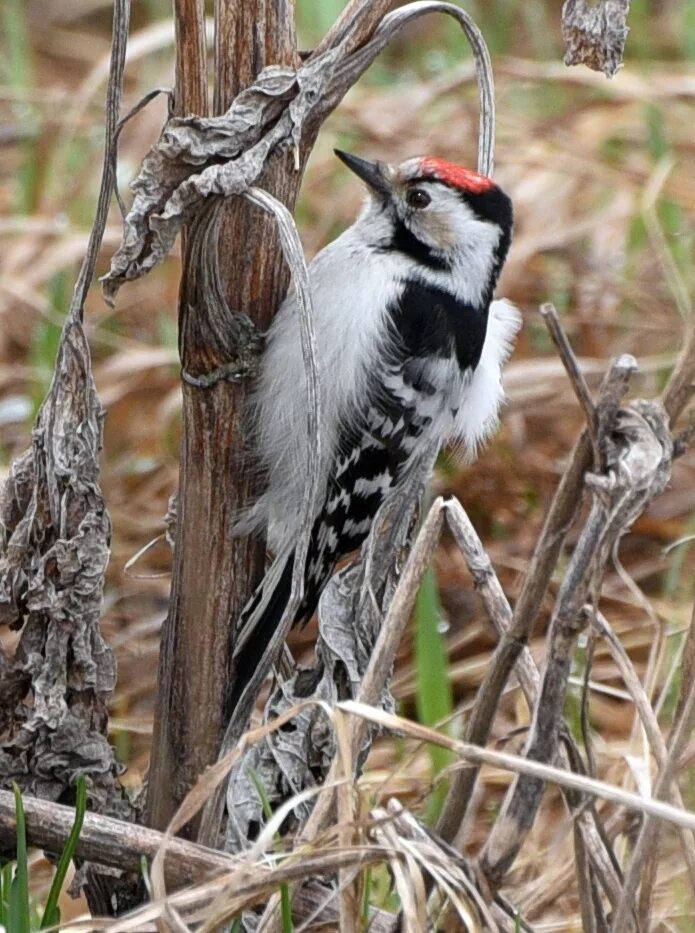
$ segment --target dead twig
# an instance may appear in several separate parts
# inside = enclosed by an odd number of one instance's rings
[[[668,750],[657,720],[641,681],[622,644],[601,612],[597,611],[593,614],[592,622],[599,634],[606,640],[615,663],[626,686],[632,697],[651,749],[659,769],[664,770],[668,756]],[[695,892],[695,841],[691,833],[683,832],[680,836],[692,887]],[[676,782],[668,790],[673,803],[684,808],[684,803]]]
[[[671,446],[662,409],[647,403],[636,403],[630,410],[617,411],[635,363],[631,357],[622,357],[613,364],[599,395],[598,420],[602,458],[607,466],[607,473],[589,477],[593,494],[592,508],[560,588],[549,631],[546,668],[525,753],[531,760],[551,761],[557,750],[557,739],[565,698],[570,661],[578,633],[586,623],[585,603],[590,593],[597,592],[605,565],[615,541],[641,512],[650,499],[662,490],[670,474]],[[497,887],[515,857],[534,819],[543,791],[542,782],[522,777],[516,780],[506,797],[500,817],[487,840],[481,855],[481,869],[493,887]]]
[[[511,625],[512,613],[490,560],[462,506],[455,500],[448,500],[446,504],[448,521],[464,557],[502,644],[506,643]],[[506,654],[500,651],[494,657],[478,690],[466,731],[467,741],[483,746],[488,738],[497,708],[500,676],[506,678]],[[445,839],[452,838],[460,852],[465,847],[464,820],[478,773],[478,768],[457,769],[453,776],[436,831]],[[582,838],[582,845],[612,904],[616,904],[620,894],[620,881],[604,840],[596,830],[593,811],[578,809],[575,819],[576,830]],[[530,709],[537,703],[541,678],[528,647],[523,647],[516,663],[516,668],[522,690]],[[570,767],[570,761],[579,761],[579,753],[569,735],[564,735],[559,757],[563,766]],[[579,803],[571,794],[565,793],[569,808],[574,811]]]
[[[87,931],[103,930],[107,933],[139,933],[150,928],[149,924],[162,921],[168,911],[175,910],[185,921],[190,915],[191,920],[203,924],[198,927],[200,933],[211,933],[232,918],[267,901],[270,893],[280,887],[301,881],[307,876],[314,878],[323,874],[333,874],[344,868],[361,869],[398,857],[389,849],[372,844],[345,851],[336,848],[318,849],[304,853],[301,859],[286,859],[275,865],[262,864],[253,866],[234,899],[227,902],[223,910],[216,913],[211,923],[208,919],[212,903],[226,882],[227,876],[223,875],[169,895],[166,900],[148,904],[115,921],[87,920]],[[375,911],[370,917],[370,927],[383,933],[393,933],[392,915],[381,911]],[[329,906],[323,908],[316,919],[319,924],[324,923],[330,927],[337,923],[337,913]],[[298,904],[308,913],[316,912],[316,896],[307,898],[298,897]]]
[[[487,764],[522,776],[551,782],[625,807],[691,830],[695,830],[695,813],[677,808],[660,800],[646,798],[602,781],[522,756],[491,750],[457,740],[414,722],[355,701],[345,701],[338,705],[344,711],[398,733],[402,733],[420,742],[431,743],[449,750],[464,761],[480,765]]]
[[[668,796],[672,784],[675,778],[680,759],[686,744],[690,739],[695,722],[695,679],[690,663],[687,672],[688,676],[683,679],[673,731],[666,759],[660,765],[659,773],[654,790],[654,799],[658,800]],[[657,825],[648,815],[643,822],[633,850],[629,866],[626,873],[622,897],[614,916],[612,928],[613,933],[621,933],[633,908],[636,893],[642,877],[643,866],[647,858],[650,846],[654,845]],[[686,639],[686,646],[691,662],[695,650],[695,607]]]
[[[88,812],[76,848],[76,857],[104,866],[135,873],[140,873],[142,856],[153,860],[164,841],[164,834],[140,825]],[[197,882],[220,873],[234,871],[240,865],[237,857],[174,837],[168,841],[164,872],[168,883],[174,887]],[[27,823],[28,845],[57,853],[61,852],[73,824],[75,813],[73,808],[25,795],[23,800]],[[0,834],[4,845],[14,846],[16,829],[14,796],[10,791],[0,790]]]
[[[600,469],[600,454],[598,444],[598,424],[596,408],[589,389],[570,344],[566,334],[560,323],[556,310],[551,303],[541,305],[540,310],[550,334],[555,344],[585,418],[589,432],[594,453],[594,469]]]
[[[662,395],[664,407],[670,418],[672,427],[674,427],[678,418],[692,399],[695,392],[695,319],[691,313],[687,326],[684,345],[673,372]]]
[[[525,647],[568,529],[581,503],[584,471],[588,468],[591,452],[587,435],[583,434],[575,448],[570,465],[562,480],[552,504],[526,577],[514,616],[510,618],[510,611],[504,594],[473,528],[460,506],[451,512],[450,523],[476,583],[480,587],[486,607],[501,639],[478,692],[467,730],[467,739],[481,745],[487,741],[500,698],[514,665],[519,661],[519,675],[523,690],[531,709],[538,700],[539,676],[534,662]],[[599,419],[570,345],[552,306],[546,305],[543,310],[545,320],[560,351],[571,379],[575,380],[577,394],[583,402],[593,440],[595,465],[600,464],[602,459],[596,432],[599,428]],[[454,839],[461,830],[464,817],[477,777],[475,768],[457,774],[449,789],[437,828],[445,839]],[[613,375],[603,386],[603,419],[616,410],[615,399],[626,390],[625,373],[631,371],[627,364],[620,369],[620,376]],[[604,861],[603,856],[592,844],[593,834],[586,844],[597,862]],[[608,890],[615,890],[617,879],[608,882]],[[457,844],[462,845],[464,840],[457,838]]]
[[[591,446],[588,431],[580,435],[547,514],[538,542],[534,550],[513,614],[510,626],[499,642],[486,676],[484,695],[488,709],[486,728],[476,732],[476,741],[486,741],[493,716],[504,688],[521,652],[527,645],[535,624],[567,534],[572,525],[581,506],[583,496],[584,476],[591,464]],[[444,839],[453,839],[460,825],[470,791],[460,788],[444,807],[439,825]]]
[[[334,24],[316,48],[311,54],[310,58],[316,58],[329,49],[340,46],[348,52],[355,50],[364,44],[373,34],[376,28],[392,5],[392,0],[372,0],[368,3],[363,0],[351,0],[347,4]]]

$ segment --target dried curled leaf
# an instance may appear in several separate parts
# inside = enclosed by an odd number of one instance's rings
[[[562,34],[566,45],[565,64],[569,65],[584,64],[591,69],[602,72],[608,77],[613,77],[621,66],[625,44],[629,30],[626,22],[631,0],[601,0],[591,3],[586,0],[565,0],[562,13]]]
[[[99,484],[103,413],[92,377],[89,349],[83,327],[84,303],[94,275],[115,182],[116,145],[129,22],[129,0],[114,0],[111,60],[106,101],[105,141],[101,182],[95,218],[61,338],[52,383],[38,415],[30,449],[15,462],[0,494],[0,623],[23,629],[13,659],[0,652],[0,785],[15,782],[33,794],[53,800],[67,798],[80,775],[86,776],[91,804],[100,811],[131,820],[135,812],[117,781],[120,767],[107,740],[107,697],[116,684],[114,655],[102,637],[99,622],[112,527]],[[74,891],[88,874],[90,907],[101,914],[129,901],[120,894],[122,885],[129,892],[138,886],[84,866],[73,884]]]
[[[493,160],[494,108],[489,57],[481,34],[466,12],[449,3],[421,2],[404,5],[386,16],[370,40],[355,51],[349,51],[348,38],[311,58],[298,69],[275,65],[264,68],[250,87],[239,93],[225,114],[211,118],[177,117],[169,119],[157,143],[150,150],[133,185],[134,201],[124,223],[123,239],[103,280],[105,298],[112,302],[122,284],[148,272],[165,258],[182,226],[198,215],[204,199],[212,195],[227,197],[244,193],[259,180],[270,154],[292,148],[296,152],[311,139],[320,124],[393,37],[410,22],[430,12],[443,12],[457,20],[474,49],[480,81],[481,107],[481,137],[479,143],[479,170],[490,174]]]
[[[290,95],[296,92],[296,72],[289,68],[270,66],[262,71],[253,85],[240,93],[226,113],[218,117],[174,117],[168,121],[158,141],[144,160],[139,174],[132,185],[134,200],[125,222],[122,242],[112,260],[110,271],[103,281],[106,300],[112,300],[123,282],[145,274],[166,256],[183,224],[194,216],[206,197],[213,194],[227,196],[242,193],[259,177],[272,145],[279,143],[283,135],[280,125],[264,139],[263,134],[277,119]],[[286,127],[289,121],[285,117],[281,126]]]

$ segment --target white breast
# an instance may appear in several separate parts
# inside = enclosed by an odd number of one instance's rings
[[[521,328],[522,320],[519,310],[505,299],[491,302],[485,341],[480,361],[469,382],[462,386],[461,404],[453,428],[451,441],[462,446],[467,457],[472,459],[476,454],[478,447],[496,427],[500,408],[504,397],[501,380],[503,367],[512,352],[516,336]]]

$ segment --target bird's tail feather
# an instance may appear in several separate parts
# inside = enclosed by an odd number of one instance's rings
[[[233,712],[237,704],[256,671],[287,606],[290,597],[294,562],[294,549],[278,555],[246,606],[241,616],[233,653],[234,679],[232,692],[229,702],[229,713]]]

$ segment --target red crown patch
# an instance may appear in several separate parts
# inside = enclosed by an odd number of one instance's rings
[[[494,187],[494,182],[487,176],[483,175],[459,165],[439,158],[428,157],[421,159],[420,170],[425,177],[432,177],[446,184],[464,191],[468,191],[472,193],[482,193]]]

